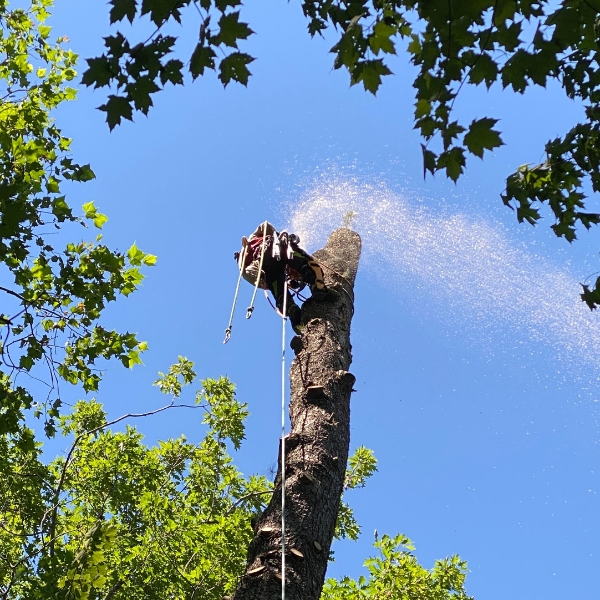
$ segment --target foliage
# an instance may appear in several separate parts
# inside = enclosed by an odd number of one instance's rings
[[[327,580],[320,600],[360,600],[370,598],[418,598],[424,600],[473,600],[465,593],[464,584],[468,565],[457,556],[437,561],[432,569],[428,570],[421,566],[412,552],[414,547],[408,538],[400,534],[394,538],[384,535],[381,539],[375,541],[374,546],[380,551],[380,556],[367,559],[365,563],[369,573],[368,577],[360,576],[357,581],[345,576],[339,581],[332,579]]]
[[[132,120],[134,109],[146,115],[153,104],[152,95],[167,84],[180,85],[184,83],[184,64],[181,60],[167,57],[173,52],[176,41],[174,36],[161,33],[164,25],[171,21],[181,22],[183,8],[193,3],[189,0],[144,0],[141,4],[134,0],[111,0],[110,22],[115,23],[127,19],[132,23],[135,19],[147,15],[156,28],[152,36],[144,42],[133,45],[119,32],[105,38],[106,51],[102,56],[88,59],[88,69],[83,76],[82,83],[96,87],[115,86],[117,94],[109,94],[107,102],[99,108],[106,112],[108,125],[112,129],[124,119]],[[247,85],[250,74],[248,65],[255,59],[239,50],[238,43],[254,33],[247,24],[240,20],[240,0],[200,0],[194,3],[199,15],[200,25],[198,40],[187,61],[189,74],[195,79],[209,70],[217,71],[220,80],[226,87],[232,80]]]
[[[64,189],[69,181],[84,182],[95,177],[89,165],[77,165],[68,153],[71,140],[63,136],[51,117],[51,110],[76,94],[67,84],[75,77],[75,55],[61,46],[67,41],[63,36],[54,44],[48,42],[51,30],[45,23],[52,0],[32,0],[28,9],[9,10],[5,1],[0,0],[0,83],[3,95],[0,101],[0,263],[3,267],[0,361],[0,500],[0,597],[9,600],[156,598],[221,600],[233,587],[245,564],[245,551],[253,535],[251,523],[273,489],[265,477],[245,477],[234,467],[227,443],[238,449],[244,437],[244,419],[248,416],[247,406],[236,399],[234,386],[227,378],[205,379],[192,405],[180,402],[184,388],[196,378],[192,362],[183,357],[154,383],[171,400],[167,405],[143,414],[128,414],[109,422],[101,404],[94,400],[78,401],[70,414],[62,415],[58,379],[81,385],[85,391],[97,390],[100,378],[95,361],[116,357],[128,368],[141,361],[139,355],[147,347],[132,334],[106,330],[99,321],[106,304],[137,289],[143,278],[141,267],[154,265],[157,259],[133,245],[126,253],[116,252],[101,244],[101,234],[93,241],[69,242],[61,252],[47,241],[52,229],[73,235],[67,226],[76,223],[101,229],[107,220],[92,201],[84,204],[79,217],[67,203]],[[197,445],[181,437],[146,446],[140,433],[129,424],[121,431],[110,428],[127,419],[152,415],[174,408],[203,411],[204,435]],[[28,408],[36,418],[44,417],[46,435],[53,436],[58,430],[72,441],[69,450],[48,464],[44,459],[41,443],[27,425]],[[344,489],[360,488],[377,467],[372,453],[361,446],[350,460]],[[223,16],[219,42],[230,47],[250,33],[227,10],[227,2],[215,1]],[[359,530],[350,508],[342,505],[337,535],[355,539]],[[16,381],[26,375],[44,382],[49,390],[41,401],[34,402],[33,392]],[[234,61],[221,60],[222,80],[243,78],[243,72]],[[135,15],[135,0],[113,6],[113,10],[126,8]],[[158,11],[161,0],[154,0],[152,11]]]
[[[99,229],[108,219],[90,202],[83,205],[83,216],[77,216],[67,202],[63,189],[67,182],[84,182],[95,178],[91,166],[75,163],[69,152],[71,140],[63,135],[49,114],[62,103],[75,98],[76,91],[67,84],[76,77],[74,53],[63,48],[66,38],[61,36],[54,44],[49,41],[51,28],[45,24],[51,0],[33,0],[28,9],[9,10],[6,2],[0,1],[0,126],[0,249],[2,312],[0,316],[0,432],[17,435],[24,446],[34,447],[31,431],[21,425],[24,410],[34,407],[35,417],[44,417],[46,435],[53,436],[61,404],[58,383],[60,379],[81,384],[86,391],[97,390],[101,374],[94,365],[98,359],[118,358],[127,368],[141,362],[139,355],[146,347],[132,334],[106,330],[98,321],[102,311],[118,294],[128,295],[138,287],[143,278],[140,267],[154,264],[156,258],[133,247],[126,253],[116,252],[101,243],[101,234],[93,241],[70,242],[62,251],[48,238],[69,224],[92,222]],[[29,390],[15,383],[18,376],[44,380],[47,387],[47,398],[35,403]]]
[[[349,458],[345,476],[344,487],[344,494],[347,490],[365,487],[366,479],[370,478],[377,469],[377,460],[374,455],[373,451],[363,446],[359,446]],[[345,502],[342,494],[339,511],[337,519],[335,535],[336,539],[341,539],[348,538],[356,541],[360,533],[360,528],[348,503]]]
[[[385,77],[393,74],[388,61],[402,47],[416,68],[414,126],[421,132],[424,174],[442,171],[455,182],[463,174],[469,154],[480,157],[504,144],[495,118],[487,116],[475,118],[469,123],[455,119],[453,109],[462,87],[498,84],[522,95],[530,85],[546,87],[548,81],[558,81],[567,96],[584,104],[586,118],[563,136],[546,143],[546,158],[541,165],[524,165],[508,177],[503,202],[515,210],[518,220],[534,224],[541,218],[540,205],[548,205],[556,222],[552,227],[556,235],[574,241],[579,224],[587,228],[600,222],[600,214],[585,210],[587,191],[600,192],[600,65],[600,4],[586,0],[522,0],[479,0],[473,3],[456,0],[302,0],[302,6],[311,36],[332,30],[337,39],[332,49],[335,69],[347,69],[351,85],[359,84],[375,95]],[[107,53],[91,60],[82,82],[97,87],[114,85],[117,91],[102,107],[111,128],[140,109],[145,115],[152,104],[151,96],[169,82],[178,86],[184,82],[184,61],[167,57],[175,50],[176,36],[163,36],[161,31],[170,21],[182,22],[183,15],[192,22],[200,21],[199,39],[187,64],[193,79],[209,70],[217,71],[224,86],[233,80],[246,85],[250,74],[247,65],[255,58],[237,49],[253,32],[241,19],[241,0],[111,0],[111,24],[126,18],[132,23],[147,14],[157,29],[149,39],[133,46],[121,33],[105,38]],[[600,277],[592,289],[584,285],[582,299],[593,309],[600,304]]]
[[[166,405],[202,409],[208,428],[201,442],[194,444],[183,438],[165,441],[148,448],[138,430],[128,425],[124,431],[111,431],[101,404],[94,400],[77,402],[73,413],[59,421],[63,435],[71,436],[72,444],[66,455],[45,466],[40,460],[40,451],[24,454],[10,435],[0,437],[0,447],[8,460],[0,461],[0,468],[5,469],[0,487],[4,501],[0,515],[4,527],[0,530],[0,592],[3,598],[184,598],[221,599],[233,586],[245,563],[245,550],[253,534],[250,522],[271,492],[271,484],[263,477],[244,477],[233,465],[225,442],[237,443],[244,431],[245,406],[236,400],[233,385],[226,378],[202,380],[201,405]],[[182,358],[171,370],[176,371],[183,362],[191,369],[191,363]]]
[[[0,594],[4,599],[96,599],[157,598],[219,600],[232,591],[245,565],[245,551],[254,534],[251,524],[272,492],[272,484],[261,476],[244,477],[234,466],[226,445],[227,440],[237,447],[243,436],[247,407],[236,399],[234,386],[227,378],[205,379],[197,396],[202,402],[190,405],[174,404],[184,388],[195,380],[192,363],[181,357],[159,381],[175,374],[183,380],[182,387],[161,386],[161,391],[172,396],[170,405],[139,415],[126,415],[108,424],[102,405],[94,400],[77,402],[71,414],[60,419],[61,434],[72,437],[69,451],[48,465],[42,462],[39,444],[33,452],[23,452],[13,435],[0,435],[2,506],[0,510]],[[454,557],[437,562],[432,571],[424,570],[409,551],[413,548],[403,535],[394,540],[386,536],[375,543],[383,557],[366,561],[372,578],[329,580],[323,592],[323,600],[371,597],[396,589],[406,597],[420,597],[435,600],[452,597],[467,600],[463,587],[467,564]],[[205,435],[196,445],[183,438],[166,440],[151,448],[143,443],[143,437],[132,425],[119,432],[110,428],[125,418],[148,416],[175,407],[204,410]],[[345,488],[361,487],[377,467],[372,451],[360,446],[349,461]],[[345,534],[356,540],[358,526],[351,515],[354,531],[345,524]]]

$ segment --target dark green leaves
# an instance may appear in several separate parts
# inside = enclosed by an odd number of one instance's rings
[[[143,0],[140,15],[148,14],[158,27],[154,34],[145,42],[132,45],[120,32],[105,39],[106,53],[99,57],[88,59],[88,69],[83,75],[82,84],[97,87],[112,86],[118,92],[110,94],[107,101],[99,108],[107,113],[107,122],[111,130],[125,119],[132,120],[134,110],[147,114],[153,105],[152,96],[168,83],[181,86],[184,81],[184,61],[177,58],[167,58],[175,49],[175,37],[162,35],[159,31],[162,25],[172,19],[180,22],[182,9],[190,0]],[[231,9],[241,4],[240,0],[216,0],[214,7],[220,14],[218,19],[213,18],[211,0],[202,0],[201,7],[207,11],[199,27],[198,41],[187,63],[193,80],[211,70],[216,70],[219,78],[226,87],[232,80],[246,86],[251,75],[248,66],[255,58],[237,50],[239,42],[245,40],[253,33],[248,24],[242,21],[240,11]],[[111,22],[119,21],[126,17],[131,21],[136,20],[137,0],[112,0]],[[226,54],[227,49],[234,49],[232,53]],[[211,28],[211,21],[217,24]]]
[[[470,82],[477,85],[484,81],[488,90],[497,79],[499,66],[491,57],[488,53],[483,53],[477,57],[469,73]]]
[[[155,25],[160,26],[169,19],[172,18],[179,22],[180,20],[180,9],[185,5],[189,3],[189,0],[142,0],[142,6],[141,15],[148,14]]]
[[[194,51],[190,60],[190,72],[194,80],[199,76],[204,75],[206,69],[215,69],[215,59],[216,55],[213,49],[202,44],[198,43]]]
[[[478,157],[483,158],[484,150],[490,150],[503,145],[499,131],[492,128],[499,120],[488,118],[483,118],[478,120],[474,120],[471,124],[464,138],[464,142],[470,152]]]
[[[246,66],[254,60],[250,55],[244,53],[236,52],[229,55],[222,60],[220,64],[220,69],[219,78],[225,87],[232,81],[236,81],[246,86],[251,73]]]
[[[457,181],[460,176],[464,171],[465,162],[464,151],[462,147],[455,146],[449,150],[442,153],[438,158],[436,168],[439,169],[445,169],[447,176],[455,182]]]
[[[376,55],[378,55],[380,51],[385,53],[392,54],[396,53],[394,42],[392,38],[397,32],[397,28],[394,26],[389,24],[382,20],[377,22],[373,28],[373,33],[368,37],[370,50]]]
[[[107,102],[99,107],[99,109],[107,113],[106,119],[110,129],[112,130],[115,126],[120,124],[123,118],[132,121],[133,119],[132,114],[133,110],[131,105],[131,101],[126,97],[110,95]]]
[[[513,178],[505,197],[521,221],[536,222],[539,216],[534,203],[547,203],[556,219],[552,227],[556,234],[569,240],[575,239],[575,226],[596,224],[596,216],[585,211],[586,184],[600,192],[600,110],[600,68],[597,57],[600,46],[600,21],[593,3],[562,0],[555,4],[526,0],[522,2],[483,0],[449,3],[445,0],[382,2],[371,0],[349,0],[342,2],[303,0],[302,7],[311,36],[331,28],[338,40],[332,48],[334,69],[347,69],[351,85],[362,83],[365,90],[375,95],[386,77],[392,73],[388,62],[399,48],[405,48],[417,72],[412,82],[415,92],[415,126],[427,143],[423,150],[423,170],[434,174],[441,170],[455,182],[465,170],[467,153],[480,157],[504,144],[492,114],[472,121],[468,127],[452,113],[465,86],[484,84],[488,89],[497,82],[509,90],[523,95],[531,85],[546,86],[549,79],[559,83],[569,98],[586,103],[586,121],[555,143],[549,151],[545,175],[537,168]],[[166,55],[175,51],[175,38],[161,37],[160,28],[169,21],[180,21],[189,0],[142,0],[139,12],[137,0],[111,0],[111,23],[126,19],[135,23],[139,15],[148,15],[158,28],[147,42],[135,45],[120,33],[106,38],[107,54],[89,60],[83,83],[97,87],[113,86],[113,91],[103,106],[110,128],[133,116],[134,109],[148,114],[153,96],[167,83],[182,85],[184,63],[193,80],[213,69],[225,87],[233,80],[247,86],[251,74],[248,65],[255,59],[238,48],[254,32],[242,19],[241,0],[200,0],[191,28],[199,33],[191,55],[166,61]],[[39,35],[50,35],[46,28]]]
[[[219,33],[210,41],[215,45],[223,44],[232,48],[238,48],[237,42],[248,38],[253,32],[247,24],[239,21],[240,15],[239,11],[228,14],[223,14],[220,19],[218,24],[220,29]]]
[[[110,0],[109,4],[112,6],[110,13],[110,20],[111,24],[120,21],[125,17],[132,23],[136,13],[137,7],[137,0]]]
[[[376,59],[374,60],[369,60],[357,63],[352,73],[352,85],[361,82],[363,83],[364,89],[375,95],[381,83],[381,77],[392,74],[388,67],[384,64],[382,59]]]
[[[160,72],[160,79],[163,86],[168,82],[172,83],[174,85],[183,85],[183,63],[179,60],[173,59],[168,61]]]
[[[88,67],[82,78],[82,84],[89,86],[93,85],[96,88],[103,87],[109,85],[114,75],[113,69],[111,67],[111,61],[105,56],[95,58],[87,59]]]

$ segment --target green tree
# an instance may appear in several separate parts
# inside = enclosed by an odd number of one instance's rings
[[[202,387],[189,404],[182,401],[185,388],[196,381],[192,363],[182,358],[154,383],[172,399],[166,406],[141,414],[124,416],[109,423],[101,405],[94,400],[77,402],[72,413],[60,419],[59,430],[72,441],[67,453],[48,464],[43,463],[39,443],[34,453],[21,450],[10,435],[0,435],[2,508],[0,512],[0,597],[7,599],[100,599],[159,598],[220,600],[234,591],[245,566],[244,553],[254,534],[253,528],[273,492],[273,485],[263,476],[244,477],[234,465],[227,446],[239,449],[243,439],[247,407],[236,399],[233,384],[225,378],[202,380]],[[418,564],[404,535],[392,540],[386,536],[375,544],[386,558],[369,560],[370,581],[329,580],[322,597],[328,600],[366,597],[366,590],[392,589],[418,591],[427,600],[467,599],[463,586],[467,564],[454,557],[437,562],[430,572]],[[204,434],[196,444],[183,438],[166,440],[153,447],[145,446],[141,432],[128,425],[123,432],[110,429],[124,419],[147,417],[175,408],[203,411]],[[376,466],[371,452],[360,447],[350,459],[345,488],[362,487]],[[347,505],[338,518],[336,536],[356,539],[359,530]]]
[[[141,267],[153,265],[157,259],[133,246],[124,254],[110,250],[100,240],[68,242],[62,252],[47,242],[48,230],[59,229],[64,236],[77,237],[70,224],[102,226],[108,219],[89,201],[78,217],[67,202],[63,189],[68,181],[83,182],[95,177],[89,165],[75,164],[69,153],[70,140],[63,136],[50,115],[54,107],[76,96],[68,82],[74,80],[76,55],[63,48],[65,37],[50,44],[49,0],[33,0],[27,9],[11,9],[0,0],[0,85],[0,253],[4,300],[1,318],[0,381],[0,598],[13,599],[222,598],[234,589],[247,564],[243,557],[276,487],[263,477],[245,477],[234,467],[228,448],[238,449],[244,437],[246,406],[235,399],[234,386],[225,378],[204,380],[193,401],[182,402],[183,389],[195,380],[192,362],[182,358],[155,382],[171,400],[164,406],[142,414],[127,414],[111,422],[97,401],[78,401],[71,413],[61,415],[60,380],[94,391],[101,379],[96,361],[117,358],[126,367],[134,367],[146,345],[133,334],[106,330],[100,323],[105,304],[134,291],[142,280]],[[196,444],[179,437],[149,448],[133,426],[119,432],[110,428],[127,419],[146,417],[174,408],[203,411],[204,434]],[[387,577],[401,590],[408,571],[396,569],[396,561],[410,566],[410,573],[419,577],[419,594],[432,600],[462,596],[465,564],[454,558],[428,572],[419,567],[413,557],[395,544]],[[348,505],[338,501],[345,490],[362,486],[377,466],[371,451],[360,447],[347,463],[344,455],[339,493],[331,497],[332,535],[356,539],[360,530]],[[46,437],[59,431],[72,440],[68,452],[48,463],[43,454],[43,442],[27,424],[30,418],[43,418]],[[328,598],[346,598],[347,579],[327,587]],[[339,379],[349,398],[351,378],[339,371]],[[41,397],[36,382],[41,380],[46,388]]]
[[[423,174],[442,171],[455,182],[463,174],[469,154],[478,157],[504,144],[493,115],[462,123],[454,117],[453,107],[463,87],[498,84],[522,95],[530,86],[545,86],[549,80],[558,82],[568,98],[581,102],[585,108],[585,120],[545,146],[546,159],[540,164],[523,165],[507,179],[502,201],[516,211],[518,222],[538,223],[541,207],[546,204],[554,220],[552,228],[556,235],[573,242],[578,226],[588,228],[600,222],[600,214],[585,210],[588,193],[600,191],[600,54],[600,4],[595,0],[518,0],[480,0],[473,2],[458,0],[302,0],[302,7],[310,35],[333,35],[334,69],[347,69],[352,85],[359,84],[375,95],[385,77],[392,74],[388,58],[400,50],[407,52],[416,68],[414,121],[423,138]],[[213,69],[225,87],[233,80],[246,86],[251,74],[248,66],[255,59],[238,48],[254,31],[243,21],[241,0],[111,0],[110,23],[117,23],[127,18],[132,24],[147,16],[156,28],[151,37],[137,43],[118,33],[105,38],[106,53],[90,60],[82,81],[89,86],[114,88],[103,106],[110,129],[138,110],[147,115],[154,94],[167,84],[182,85],[186,72],[194,79]],[[164,33],[170,22],[182,23],[184,19],[193,28],[200,26],[197,46],[175,59],[177,37]],[[600,305],[600,277],[592,288],[583,285],[582,299],[592,310]]]
[[[156,259],[133,246],[125,253],[116,252],[101,243],[101,234],[95,240],[69,242],[61,250],[47,240],[52,233],[74,224],[101,228],[107,219],[91,202],[84,205],[82,215],[75,214],[61,189],[69,182],[84,182],[95,178],[91,166],[75,163],[69,151],[71,140],[63,136],[51,116],[51,111],[64,102],[75,98],[76,91],[67,84],[76,77],[74,53],[63,48],[66,38],[59,38],[54,44],[49,41],[51,29],[45,22],[48,16],[49,0],[33,0],[28,9],[10,10],[6,2],[0,2],[0,215],[0,249],[2,313],[0,317],[0,404],[0,432],[18,436],[23,447],[32,448],[32,431],[21,425],[25,410],[33,409],[35,417],[44,419],[46,434],[53,435],[61,404],[59,382],[80,383],[86,391],[96,390],[101,377],[94,361],[115,357],[129,368],[140,361],[139,355],[146,347],[132,334],[112,331],[102,327],[99,320],[103,308],[119,294],[127,295],[134,291],[142,280],[141,265],[153,265]],[[21,381],[41,379],[47,387],[47,395],[34,401],[26,384],[16,385],[17,378]]]

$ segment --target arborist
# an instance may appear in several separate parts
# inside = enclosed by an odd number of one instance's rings
[[[316,260],[300,247],[298,236],[283,231],[277,232],[269,222],[263,222],[248,238],[242,237],[242,250],[234,254],[243,277],[257,288],[267,289],[273,294],[277,310],[283,314],[285,297],[286,312],[294,331],[298,334],[301,321],[301,309],[296,303],[290,290],[298,292],[306,285],[310,286],[312,298],[318,301],[335,302],[339,296],[337,292],[324,284],[323,270]],[[252,305],[249,311],[248,317],[253,309]],[[287,282],[287,296],[285,291]]]

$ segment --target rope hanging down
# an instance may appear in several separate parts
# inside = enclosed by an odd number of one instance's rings
[[[254,303],[256,295],[260,282],[262,271],[265,251],[267,232],[267,227],[268,223],[266,220],[263,224],[263,235],[261,247],[261,252],[258,271],[253,293],[250,305],[247,310],[246,318],[249,319],[251,318],[254,308]]]
[[[223,344],[227,343],[231,337],[232,325],[235,309],[239,292],[240,283],[243,275],[243,271],[246,257],[247,253],[247,245],[243,247],[240,259],[240,271],[238,277],[229,321],[228,326],[225,331],[225,338]]]
[[[287,316],[287,297],[288,287],[286,278],[284,285],[284,293],[282,323],[282,370],[281,393],[281,423],[282,427],[281,438],[281,482],[282,487],[281,496],[281,524],[282,546],[281,576],[282,584],[282,600],[285,600],[285,585],[286,581],[285,574],[285,477],[285,336]]]

